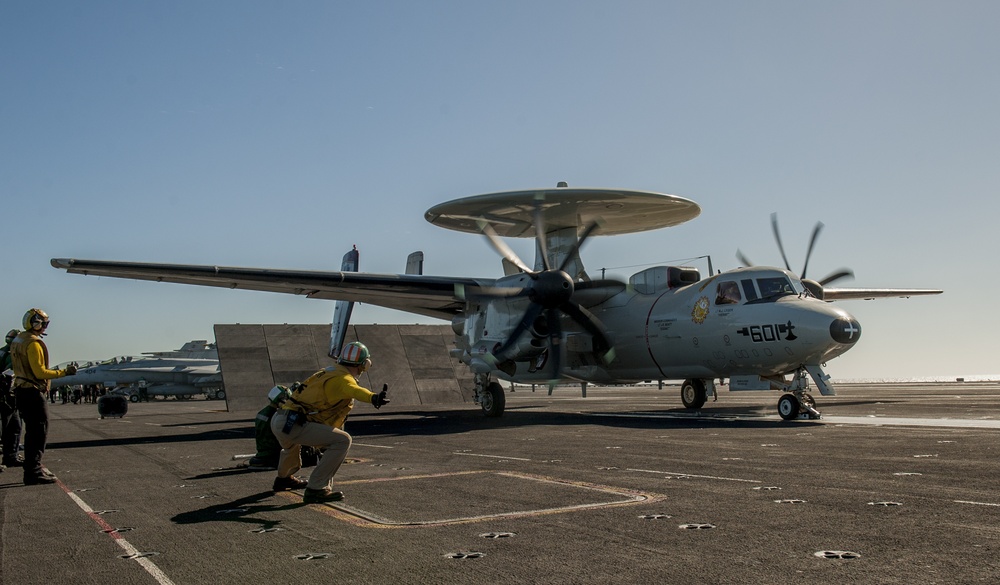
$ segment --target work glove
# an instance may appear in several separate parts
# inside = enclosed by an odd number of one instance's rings
[[[71,364],[67,366],[65,371],[67,376],[71,376],[76,374],[78,370],[77,366],[73,364]]]
[[[377,409],[381,408],[385,404],[389,403],[390,401],[387,397],[388,386],[385,383],[381,392],[372,396],[372,405]]]

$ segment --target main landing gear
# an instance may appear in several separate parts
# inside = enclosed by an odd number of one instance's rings
[[[707,391],[705,382],[701,379],[685,379],[681,388],[681,397],[684,407],[690,409],[699,409],[706,403],[707,397]]]
[[[502,387],[498,382],[490,380],[489,374],[475,374],[474,378],[475,384],[475,402],[480,404],[485,416],[490,417],[498,417],[502,416],[505,406],[505,395]]]

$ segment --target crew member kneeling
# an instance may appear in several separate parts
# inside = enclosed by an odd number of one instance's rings
[[[386,384],[378,395],[360,386],[356,378],[371,366],[370,351],[361,342],[351,342],[343,348],[337,365],[319,371],[293,390],[292,395],[272,418],[271,427],[282,448],[273,489],[279,491],[305,487],[304,498],[305,503],[339,501],[344,498],[343,492],[331,490],[332,479],[345,459],[352,442],[351,436],[342,429],[355,400],[371,403],[377,409],[388,402]],[[302,444],[325,450],[307,482],[293,475],[302,467],[300,452]]]

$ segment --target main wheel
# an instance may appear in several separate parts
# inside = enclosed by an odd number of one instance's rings
[[[505,406],[505,396],[502,386],[497,382],[492,382],[487,385],[486,392],[482,395],[481,407],[486,417],[499,417],[503,414]]]
[[[129,401],[133,403],[138,403],[140,399],[139,395],[137,394],[133,394],[129,395]]]
[[[794,394],[785,394],[778,400],[778,412],[780,417],[785,420],[793,420],[798,418],[800,411],[800,403]]]
[[[707,393],[704,381],[700,379],[688,379],[683,382],[681,390],[681,396],[683,405],[689,409],[699,409],[704,405],[707,399]]]

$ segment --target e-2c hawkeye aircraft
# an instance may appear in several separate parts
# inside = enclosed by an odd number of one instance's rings
[[[678,225],[700,215],[700,206],[684,197],[643,191],[568,187],[562,182],[555,188],[494,193],[453,200],[430,208],[424,218],[437,226],[484,235],[503,257],[503,278],[448,277],[417,274],[390,275],[347,271],[329,272],[68,259],[52,259],[53,267],[79,274],[296,294],[312,298],[367,303],[450,321],[456,337],[453,355],[473,371],[476,400],[487,416],[501,416],[506,401],[499,380],[551,386],[560,381],[609,384],[682,379],[681,398],[686,408],[699,409],[716,390],[715,379],[730,379],[730,390],[781,390],[778,412],[785,419],[819,415],[808,389],[810,377],[824,396],[836,393],[821,365],[855,347],[862,327],[852,315],[828,301],[937,294],[940,290],[835,288],[826,285],[850,272],[842,271],[819,281],[804,279],[787,268],[748,266],[702,278],[697,268],[663,265],[642,270],[625,280],[590,278],[578,252],[589,236],[624,234]],[[536,253],[533,266],[526,265],[505,243],[501,237],[534,237]]]

